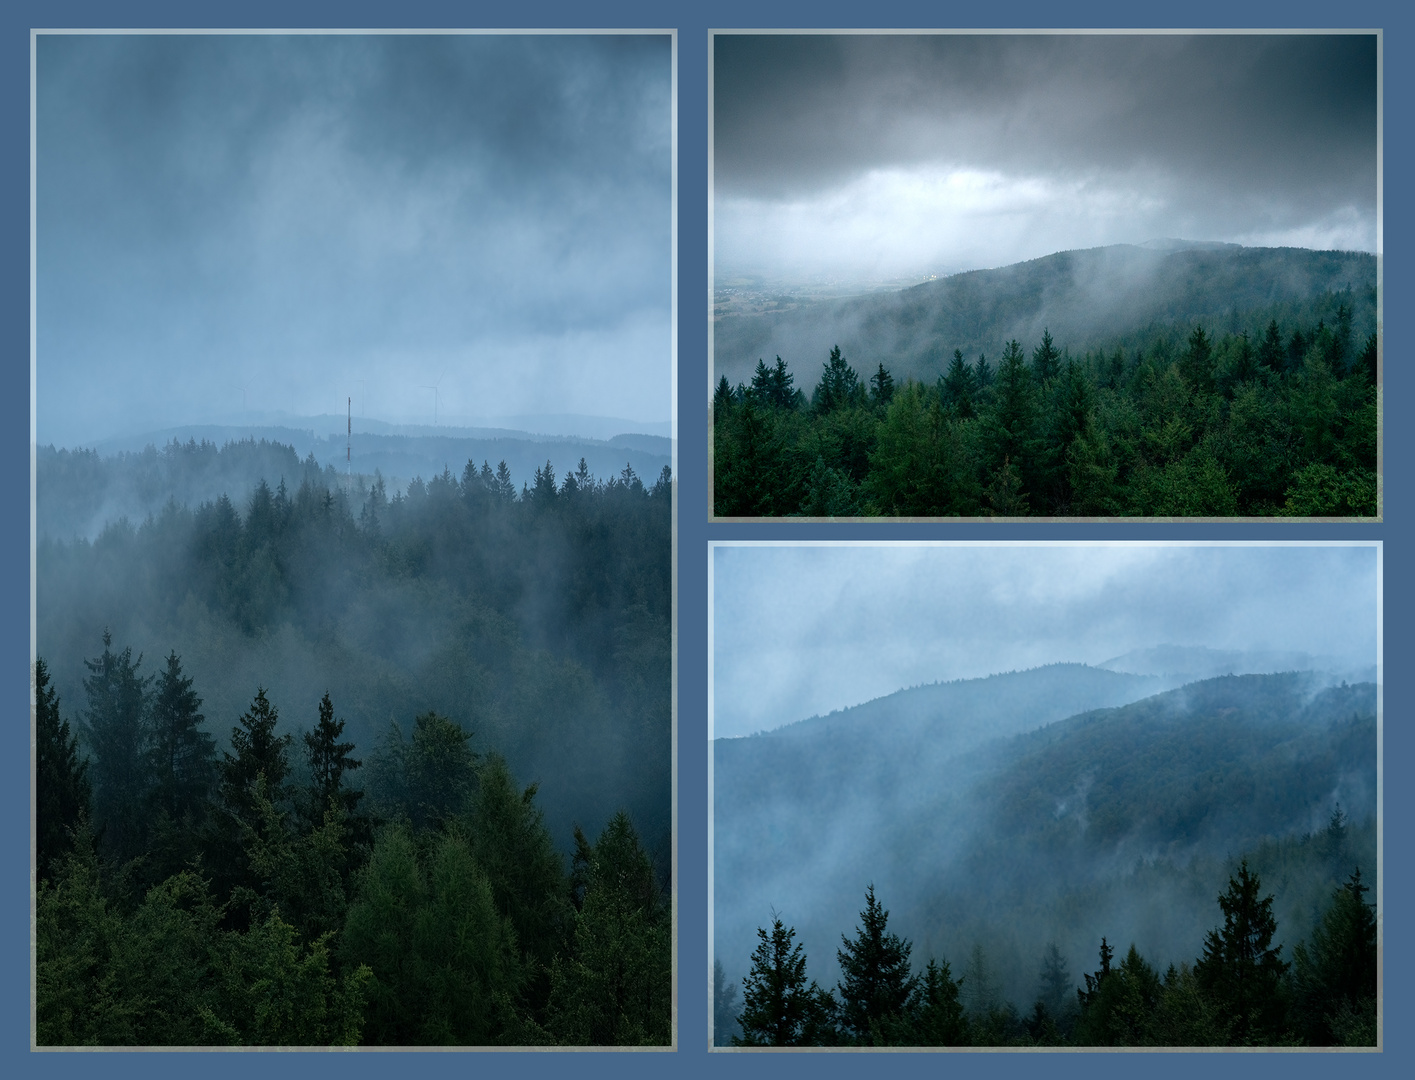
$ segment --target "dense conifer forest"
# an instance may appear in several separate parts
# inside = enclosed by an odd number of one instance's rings
[[[517,493],[505,468],[469,465],[388,497],[381,478],[344,478],[273,445],[187,443],[112,464],[65,450],[40,453],[40,500],[90,506],[105,495],[104,468],[146,468],[176,493],[197,489],[212,476],[261,475],[243,506],[223,496],[190,506],[174,499],[140,523],[113,520],[95,540],[43,538],[38,549],[39,660],[34,667],[37,748],[37,1041],[43,1045],[664,1045],[672,1041],[671,926],[670,476],[646,487],[631,470],[602,483],[582,468],[558,481],[548,463]]]
[[[1299,839],[1275,873],[1308,873],[1325,881],[1346,874],[1326,895],[1306,938],[1287,952],[1277,943],[1273,899],[1253,863],[1274,864],[1271,848],[1237,861],[1217,902],[1215,923],[1192,962],[1169,963],[1163,973],[1132,944],[1120,958],[1114,941],[1099,939],[1096,968],[1075,979],[1055,942],[1036,957],[1035,991],[1024,1011],[1000,994],[981,942],[954,966],[934,956],[920,965],[911,942],[888,930],[888,913],[869,885],[853,934],[842,934],[836,956],[841,976],[833,990],[808,977],[807,955],[795,932],[778,916],[760,930],[740,999],[719,961],[714,963],[714,1040],[717,1045],[889,1047],[1375,1046],[1377,1042],[1378,942],[1376,910],[1359,866],[1353,867],[1346,820],[1338,808],[1324,830]]]
[[[825,1045],[1373,1045],[1375,1038],[1378,734],[1375,686],[1306,673],[1219,677],[1146,697],[1145,681],[1071,664],[923,687],[756,736],[719,740],[714,748],[715,947],[719,963],[716,1042],[727,1046],[733,1034],[753,1046],[787,1040]],[[1130,703],[1050,720],[1045,701],[1126,696]],[[888,947],[875,897],[889,896],[896,923],[915,943],[911,967],[906,943]],[[821,955],[859,905],[859,882],[872,889],[849,947]],[[968,721],[983,699],[992,701],[988,737]],[[868,979],[853,969],[860,949],[877,958]],[[799,991],[789,1007],[770,995],[788,983]],[[893,987],[876,1001],[854,984]],[[1250,1001],[1236,1001],[1255,979],[1265,988]],[[814,955],[814,987],[804,963],[806,951]]]
[[[1276,316],[1218,334],[1211,324],[1183,321],[1076,355],[1046,332],[1034,343],[1006,340],[998,355],[965,356],[959,348],[928,377],[896,379],[885,363],[868,360],[858,367],[834,347],[809,392],[784,360],[759,361],[749,384],[719,379],[712,403],[714,514],[719,516],[1096,517],[1375,516],[1378,512],[1378,335],[1356,340],[1350,294],[1328,294],[1280,322]]]

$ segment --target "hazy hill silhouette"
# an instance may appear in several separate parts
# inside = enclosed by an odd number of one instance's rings
[[[781,356],[798,376],[797,385],[809,393],[832,346],[837,345],[859,372],[884,362],[898,379],[909,375],[931,381],[959,348],[970,362],[983,352],[995,363],[1004,343],[1015,338],[1030,350],[1048,329],[1058,346],[1079,356],[1089,349],[1152,344],[1155,337],[1171,330],[1186,333],[1199,321],[1215,336],[1294,318],[1314,324],[1325,297],[1348,290],[1356,342],[1375,330],[1376,258],[1368,253],[1282,248],[1253,248],[1167,241],[1148,245],[1120,245],[1062,252],[1005,267],[960,273],[896,292],[804,304],[782,312],[720,318],[714,324],[715,374],[735,383],[749,380],[757,359]]]

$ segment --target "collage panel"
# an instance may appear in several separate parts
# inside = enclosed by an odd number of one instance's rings
[[[1388,973],[1404,958],[1385,930],[1386,840],[1399,849],[1401,730],[1383,725],[1387,488],[1385,305],[1382,169],[1401,167],[1384,143],[1383,31],[711,30],[698,14],[677,30],[34,31],[30,30],[29,701],[29,937],[14,950],[25,1050],[236,1049],[501,1050],[666,1049],[689,1078],[748,1065],[737,1052],[1345,1050],[1390,1053]],[[615,1054],[576,1067],[619,1075],[663,1061]],[[750,14],[778,26],[824,17],[791,2]],[[477,1060],[535,1077],[562,1064],[520,1056]],[[1022,1072],[1037,1059],[952,1060],[952,1065]],[[937,1058],[893,1056],[889,1069],[933,1071]],[[677,398],[705,374],[709,408]],[[784,1071],[850,1065],[783,1057]],[[699,301],[680,324],[679,278]]]
[[[710,36],[710,516],[716,519],[1301,520],[1378,522],[1381,518],[1381,105],[1379,32],[725,32]]]
[[[709,903],[713,1047],[1046,1049],[1382,1047],[1382,543],[1378,541],[720,541],[709,544]]]
[[[32,666],[31,1047],[676,1047],[674,762],[675,216],[677,35],[672,32],[298,33],[33,33]]]

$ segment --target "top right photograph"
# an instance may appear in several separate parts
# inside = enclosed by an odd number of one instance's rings
[[[1342,33],[713,33],[710,64],[710,513],[714,519],[918,519],[1381,520],[1381,49],[1378,31]]]

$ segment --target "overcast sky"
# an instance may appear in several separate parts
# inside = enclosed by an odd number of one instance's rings
[[[38,416],[40,441],[83,442],[141,423],[187,423],[248,410],[342,413],[349,394],[370,418],[415,422],[497,415],[574,412],[661,423],[670,417],[671,55],[668,36],[50,36],[39,37],[37,66]]]
[[[1377,251],[1377,50],[1374,35],[719,35],[714,38],[715,275],[754,271],[794,280],[875,279],[999,266],[1061,250],[1166,238]]]
[[[713,549],[713,651],[714,733],[718,738],[745,735],[857,704],[912,685],[1019,670],[1054,662],[1101,663],[1130,651],[1167,644],[1225,649],[1300,651],[1363,666],[1376,663],[1376,553],[1373,547],[1105,545],[897,545],[720,546]]]

